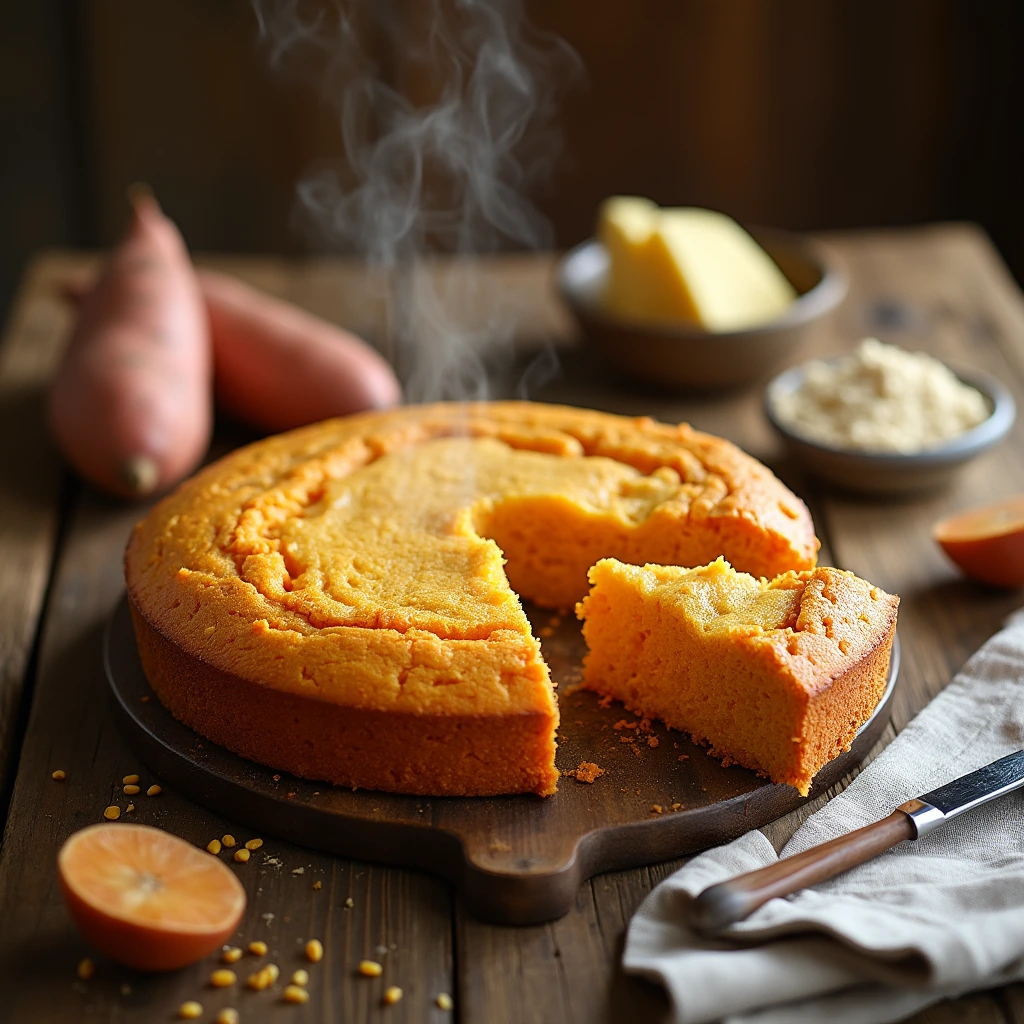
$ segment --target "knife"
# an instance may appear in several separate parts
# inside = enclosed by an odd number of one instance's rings
[[[700,933],[713,934],[746,917],[772,898],[785,896],[838,875],[907,840],[916,840],[942,826],[960,814],[1024,787],[1024,749],[1006,756],[919,797],[903,803],[887,817],[843,836],[772,864],[705,888],[687,907],[688,924]]]

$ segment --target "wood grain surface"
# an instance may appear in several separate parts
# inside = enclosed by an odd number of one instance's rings
[[[549,924],[519,928],[488,926],[469,915],[444,882],[416,872],[349,861],[271,840],[247,865],[234,865],[251,898],[240,938],[266,938],[283,973],[300,965],[300,942],[315,936],[325,941],[325,960],[311,970],[309,1005],[284,1007],[278,993],[211,989],[206,983],[212,962],[166,976],[136,975],[98,957],[94,979],[77,981],[75,964],[88,953],[59,902],[53,860],[62,840],[116,802],[125,810],[120,777],[140,767],[119,736],[103,694],[100,631],[122,592],[120,556],[128,531],[145,508],[115,504],[74,481],[60,491],[61,470],[41,430],[39,396],[68,323],[52,298],[52,281],[76,259],[58,254],[35,262],[0,350],[0,393],[5,426],[0,495],[0,548],[6,561],[0,592],[0,729],[4,762],[16,765],[0,857],[0,1018],[14,1023],[172,1021],[181,1000],[198,998],[209,1022],[220,1005],[237,1005],[244,1021],[324,1021],[600,1022],[668,1020],[668,1003],[657,987],[624,976],[618,964],[628,919],[647,893],[681,862],[599,875],[580,887],[570,914]],[[1024,420],[1007,443],[970,465],[952,488],[898,505],[856,500],[822,490],[785,463],[761,416],[758,387],[723,399],[685,401],[626,388],[572,341],[566,320],[548,293],[550,259],[516,264],[518,286],[536,298],[531,321],[537,339],[544,337],[545,312],[560,349],[561,376],[534,397],[675,420],[723,434],[772,465],[809,503],[823,544],[822,560],[848,568],[901,595],[902,680],[894,707],[893,729],[900,730],[1024,598],[1021,591],[997,591],[963,581],[929,539],[929,526],[940,515],[1024,489]],[[833,324],[816,336],[806,355],[839,351],[866,333],[999,374],[1024,408],[1024,302],[984,235],[968,225],[830,237],[851,272],[851,294]],[[221,257],[216,263],[350,325],[369,323],[357,272],[338,262],[293,263]],[[127,818],[157,824],[202,845],[227,831],[248,839],[250,832],[167,789],[157,798],[136,797]],[[917,1016],[919,1024],[968,1019],[986,1024],[1024,1021],[1024,987],[1012,986],[937,1005]],[[778,847],[827,796],[823,796],[764,830]],[[383,979],[359,979],[354,968],[364,956],[384,963]],[[388,984],[401,985],[406,995],[395,1007],[381,1005]],[[443,990],[456,999],[453,1014],[436,1009],[433,998]],[[227,426],[218,440],[219,451],[245,437]],[[68,772],[62,784],[49,778],[55,767]],[[14,411],[24,393],[28,398],[23,416]]]

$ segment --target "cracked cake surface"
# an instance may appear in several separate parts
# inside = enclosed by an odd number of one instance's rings
[[[257,442],[206,468],[161,502],[135,530],[126,551],[126,578],[144,667],[157,694],[176,716],[209,738],[262,763],[337,784],[418,793],[554,792],[557,706],[543,658],[518,598],[553,608],[570,608],[587,593],[587,572],[600,558],[697,566],[724,554],[737,567],[766,577],[815,565],[817,544],[806,508],[769,470],[728,442],[689,428],[531,402],[427,405],[334,420]]]

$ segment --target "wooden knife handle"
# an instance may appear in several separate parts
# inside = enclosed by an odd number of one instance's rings
[[[888,817],[843,836],[762,868],[711,886],[699,894],[688,907],[688,923],[697,931],[712,934],[744,918],[772,898],[784,896],[833,877],[872,858],[903,841],[917,837],[916,827],[909,815],[897,809]]]

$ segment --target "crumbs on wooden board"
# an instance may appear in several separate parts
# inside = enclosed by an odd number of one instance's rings
[[[593,783],[600,776],[605,774],[605,770],[592,762],[582,761],[577,769],[564,772],[564,774],[575,778],[578,782],[587,783]]]

